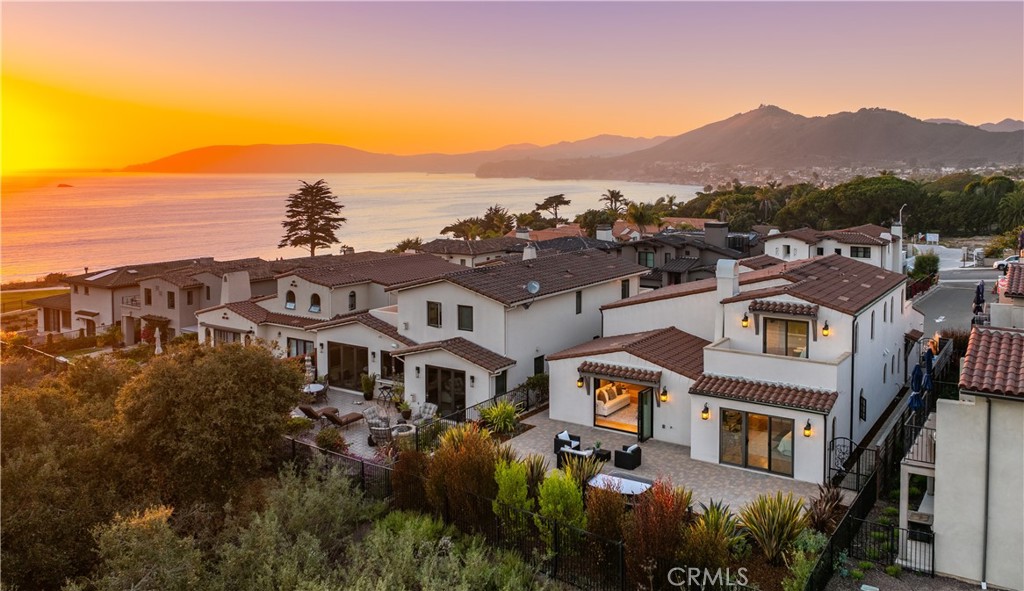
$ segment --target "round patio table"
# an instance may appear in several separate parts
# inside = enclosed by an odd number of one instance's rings
[[[317,400],[326,399],[325,385],[317,383],[312,383],[304,386],[302,390],[304,393],[312,395],[316,401]]]

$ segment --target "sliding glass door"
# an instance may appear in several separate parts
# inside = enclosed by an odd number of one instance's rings
[[[360,347],[340,343],[328,342],[328,377],[331,385],[345,389],[361,391],[361,375],[368,372],[368,348]]]
[[[451,414],[466,409],[465,372],[427,365],[426,370],[426,401],[438,405],[438,414],[442,416]]]
[[[793,476],[793,420],[754,413],[723,409],[721,414],[720,437],[720,462],[789,476]]]

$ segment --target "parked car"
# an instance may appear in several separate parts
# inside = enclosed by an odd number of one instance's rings
[[[1001,271],[1005,270],[1007,266],[1012,263],[1018,263],[1020,258],[1019,255],[1014,255],[1002,260],[993,263],[993,268]]]

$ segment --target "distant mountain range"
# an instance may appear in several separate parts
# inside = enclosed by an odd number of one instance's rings
[[[1008,119],[996,124],[987,124],[993,133],[952,120],[926,122],[897,112],[874,108],[819,117],[804,117],[773,106],[764,106],[674,137],[636,138],[608,135],[544,146],[521,144],[465,154],[427,154],[404,156],[368,152],[345,146],[325,144],[229,146],[208,146],[125,168],[132,172],[208,173],[252,173],[275,172],[319,173],[340,172],[474,172],[481,177],[529,177],[545,179],[608,179],[673,182],[698,176],[707,168],[753,167],[783,171],[812,168],[835,168],[970,167],[990,164],[1021,165],[1024,161],[1024,131],[1007,129],[1022,123]]]
[[[128,166],[124,170],[130,172],[193,173],[332,172],[423,172],[442,173],[473,172],[483,163],[492,161],[525,158],[544,160],[615,156],[647,148],[665,141],[669,137],[639,138],[610,135],[600,135],[590,138],[572,142],[566,141],[546,146],[527,144],[508,145],[498,149],[461,154],[428,154],[404,156],[369,152],[341,145],[323,144],[225,146],[209,146],[178,153],[147,163]]]
[[[976,126],[980,129],[991,132],[1011,132],[1024,130],[1024,121],[1007,118],[997,123],[987,123]],[[923,120],[926,122],[945,124],[953,124],[965,126],[971,125],[957,119],[937,118]]]

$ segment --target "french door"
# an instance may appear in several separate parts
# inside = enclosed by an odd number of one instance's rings
[[[638,440],[642,442],[647,440],[653,437],[653,414],[654,400],[653,402],[654,390],[651,388],[645,388],[639,392],[638,397],[639,406],[637,416],[637,426]]]

